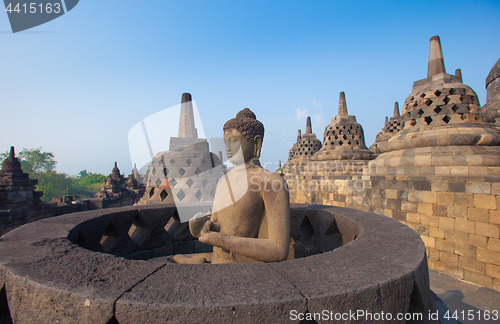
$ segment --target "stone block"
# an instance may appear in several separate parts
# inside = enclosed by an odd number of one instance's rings
[[[467,217],[467,209],[468,208],[459,206],[453,205],[449,205],[448,208],[448,217],[459,218],[461,218],[466,219]]]
[[[478,261],[482,261],[488,263],[494,264],[498,266],[500,266],[500,252],[497,252],[485,249],[479,248],[477,248],[476,253],[476,258]]]
[[[420,202],[422,203],[418,203],[418,212],[423,215],[427,215],[429,216],[433,214],[432,205],[431,203],[426,203]]]
[[[499,195],[500,197],[500,182],[496,182],[491,184],[491,194],[495,195]]]
[[[449,266],[445,264],[443,268],[444,268],[443,271],[444,273],[449,275],[463,280],[464,278],[464,270],[454,267]]]
[[[479,274],[479,273],[467,270],[465,270],[465,275],[464,280],[474,283],[487,288],[493,288],[493,279],[483,274]]]
[[[466,184],[466,192],[468,193],[481,194],[485,194],[489,195],[491,192],[491,183],[485,182],[467,181]]]
[[[492,209],[496,209],[497,205],[495,196],[491,195],[478,194],[474,194],[474,207],[479,208]]]
[[[433,204],[432,208],[433,210],[433,215],[436,216],[441,216],[445,217],[448,216],[448,210],[447,206],[443,205]]]
[[[438,175],[450,175],[451,171],[451,168],[448,166],[436,166],[435,169],[435,174]]]
[[[485,271],[486,275],[496,279],[500,279],[500,266],[489,264],[485,264]]]
[[[429,230],[429,235],[432,237],[444,239],[444,229],[439,228],[435,227],[430,227]]]
[[[483,175],[488,174],[488,168],[484,166],[468,166],[469,170],[469,175]]]
[[[407,222],[408,222],[416,224],[420,224],[420,214],[412,212],[407,212]]]
[[[437,227],[439,226],[439,217],[433,216],[432,215],[430,216],[423,214],[421,216],[421,224],[426,225]]]
[[[489,213],[489,223],[496,224],[500,224],[500,210],[490,210]]]
[[[409,190],[408,195],[408,201],[417,202],[422,202],[422,195],[423,197],[422,191],[416,190]]]
[[[469,171],[467,166],[452,166],[450,169],[450,174],[453,175],[468,175]]]
[[[455,219],[453,218],[440,217],[439,220],[439,228],[440,228],[444,230],[452,230],[454,229]]]
[[[436,239],[435,242],[435,247],[440,251],[452,253],[454,253],[454,243],[451,241],[446,240],[442,239]]]
[[[387,199],[386,202],[386,208],[394,210],[401,210],[401,200],[391,199]]]
[[[436,239],[425,235],[421,235],[422,240],[427,248],[428,247],[434,248],[435,246],[435,241]]]
[[[469,244],[472,246],[478,247],[486,249],[488,240],[489,239],[485,236],[483,236],[475,234],[469,234]]]
[[[465,182],[449,182],[448,185],[448,192],[465,192],[466,190]]]
[[[440,192],[446,192],[448,189],[448,182],[440,181],[432,181],[431,184],[431,191]]]
[[[407,219],[406,212],[397,210],[393,210],[393,218],[399,221],[407,221]]]
[[[489,220],[489,210],[480,208],[475,208],[469,207],[468,210],[468,215],[467,219],[474,221],[482,222],[487,223]]]
[[[458,255],[456,255],[453,253],[446,252],[442,251],[440,251],[440,256],[439,260],[447,265],[454,267],[457,267],[458,265]]]
[[[487,246],[486,248],[493,251],[500,252],[500,239],[493,238],[489,237],[491,238],[488,238]]]
[[[422,202],[427,203],[436,203],[437,193],[432,191],[423,191],[422,198]]]
[[[435,261],[439,260],[439,250],[438,250],[434,248],[428,248],[428,250],[429,250],[427,255],[429,260],[433,260]]]
[[[455,230],[463,232],[470,233],[474,234],[475,232],[475,223],[476,222],[465,219],[457,218],[455,220]]]
[[[385,197],[388,199],[398,199],[398,191],[395,189],[386,189],[386,193]]]
[[[500,291],[500,279],[494,279],[493,282],[493,289],[496,291]]]
[[[474,194],[469,193],[465,193],[455,192],[454,199],[454,204],[455,206],[464,207],[474,207],[475,200],[474,199]]]
[[[476,234],[489,237],[495,238],[499,238],[500,233],[499,229],[499,225],[486,223],[476,222]]]
[[[459,267],[468,270],[473,271],[480,274],[485,274],[486,270],[486,264],[483,262],[478,261],[473,258],[474,257],[459,256]]]
[[[412,201],[402,200],[401,203],[401,210],[409,212],[416,213],[418,210],[418,205],[417,203]]]
[[[454,244],[454,254],[467,257],[475,258],[476,252],[476,247],[471,246],[467,244]]]
[[[456,243],[457,244],[462,244],[464,245],[468,243],[468,236],[469,234],[464,232],[453,230],[445,230],[445,239]]]
[[[454,202],[454,193],[452,192],[438,192],[437,195],[437,202],[442,205],[452,205]]]

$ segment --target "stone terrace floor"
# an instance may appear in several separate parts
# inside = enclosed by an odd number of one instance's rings
[[[500,318],[496,322],[493,320],[478,320],[477,316],[478,310],[483,317],[483,311],[490,311],[497,310],[500,316],[500,292],[499,292],[457,279],[447,275],[430,270],[430,282],[432,291],[444,302],[451,313],[457,310],[458,319],[460,323],[500,323]],[[467,312],[472,309],[475,317],[473,321],[467,320]],[[440,308],[438,303],[440,317],[445,312],[445,308]],[[456,321],[444,321],[441,317],[442,323],[456,323]],[[465,318],[462,317],[461,311],[464,311]]]

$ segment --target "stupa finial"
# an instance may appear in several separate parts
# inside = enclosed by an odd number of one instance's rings
[[[399,105],[398,102],[395,102],[394,105],[394,110],[393,117],[399,117],[400,115],[399,109]]]
[[[297,133],[297,142],[299,142],[302,138],[301,130],[299,129]]]
[[[345,93],[342,91],[341,93],[340,91],[339,101],[339,105],[338,116],[346,116],[348,115],[346,101],[345,97]]]
[[[312,130],[311,117],[307,117],[306,124],[306,129],[305,134],[312,134]]]
[[[14,146],[11,146],[10,149],[9,157],[7,158],[11,159],[14,159],[15,155],[15,151]]]
[[[193,108],[192,101],[192,97],[190,93],[183,93],[181,101],[181,112],[180,117],[178,137],[183,138],[198,138],[197,133],[195,126]]]
[[[430,77],[434,75],[442,73],[446,73],[445,68],[442,50],[439,36],[433,36],[430,40],[429,50],[429,54],[428,67],[427,77]]]

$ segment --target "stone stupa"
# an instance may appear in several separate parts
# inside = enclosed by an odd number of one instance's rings
[[[455,75],[446,74],[440,40],[437,35],[430,39],[429,57],[427,75],[425,79],[414,82],[412,92],[405,101],[401,118],[403,126],[399,132],[377,143],[377,149],[381,154],[369,164],[377,167],[379,174],[448,175],[500,174],[500,134],[495,125],[484,121],[481,113],[479,101],[475,92],[468,86],[463,83],[460,69],[456,70]]]
[[[144,195],[138,203],[140,205],[155,203],[194,202],[209,202],[213,201],[217,182],[222,173],[216,167],[222,165],[217,155],[210,152],[207,140],[199,138],[195,125],[191,93],[183,93],[182,98],[178,137],[171,137],[169,150],[157,153],[149,165],[145,180],[146,189]]]

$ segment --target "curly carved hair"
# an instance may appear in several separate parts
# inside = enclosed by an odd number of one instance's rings
[[[248,139],[253,140],[255,136],[260,135],[263,140],[264,134],[264,127],[262,123],[256,119],[256,115],[248,108],[244,108],[244,109],[237,113],[236,117],[227,121],[224,125],[223,130],[224,132],[230,129],[235,129]]]

